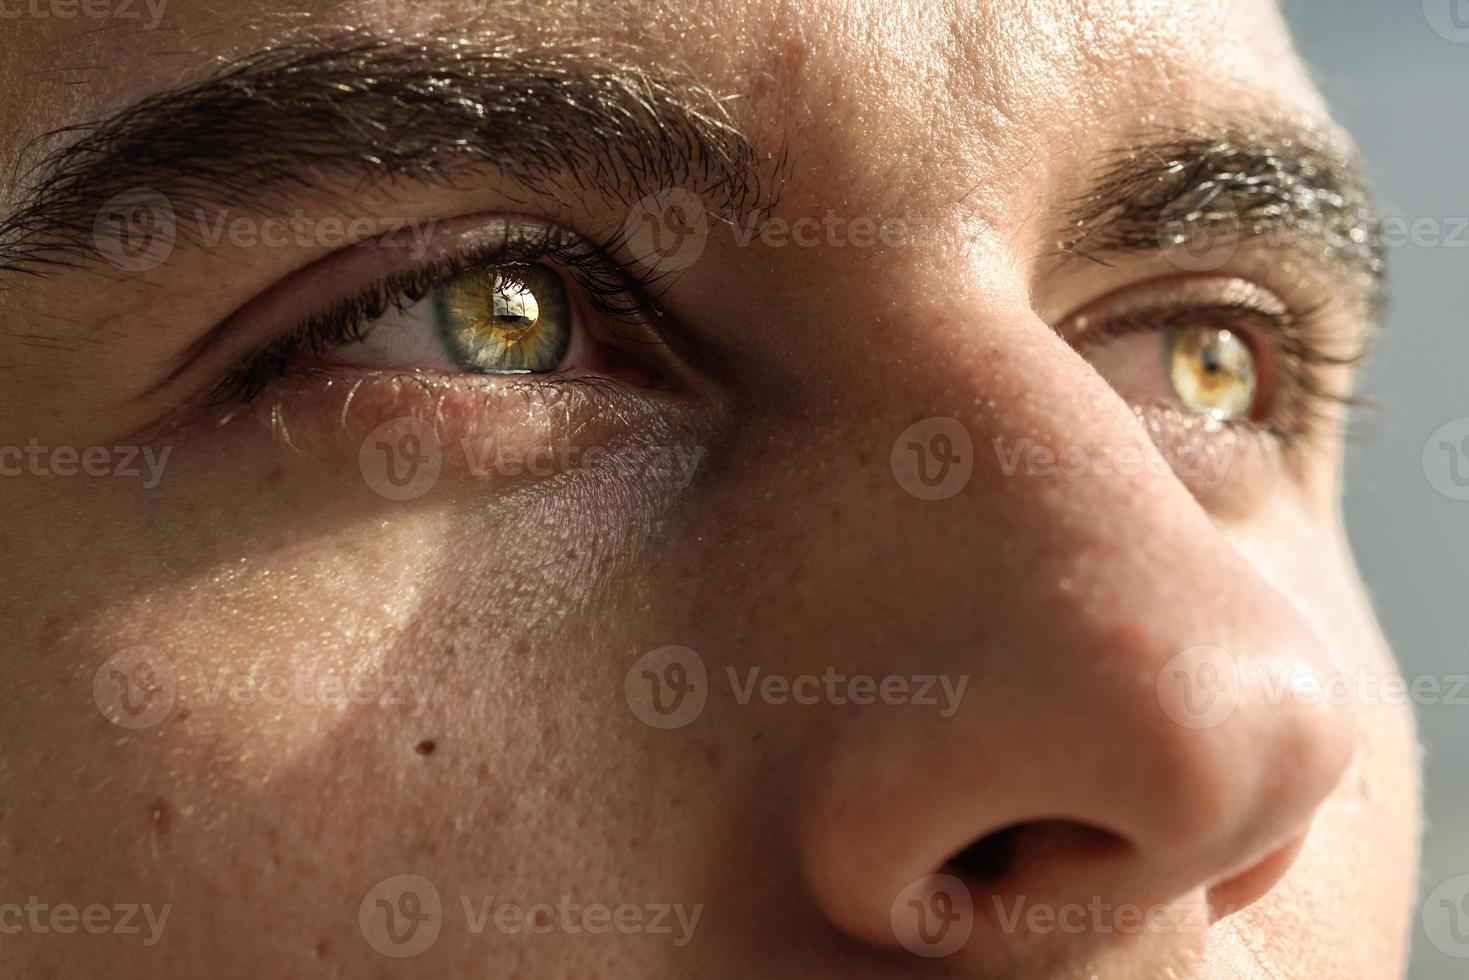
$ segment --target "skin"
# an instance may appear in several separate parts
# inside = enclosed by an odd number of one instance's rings
[[[1242,455],[1223,486],[1203,489],[1169,471],[1008,473],[995,444],[1152,450],[1126,367],[1105,375],[1054,328],[1072,309],[1177,270],[1146,255],[1106,267],[1046,260],[1052,210],[1085,191],[1090,170],[1131,127],[1269,110],[1331,129],[1270,3],[1033,5],[761,0],[610,12],[299,2],[171,6],[157,31],[25,18],[0,22],[6,100],[0,112],[7,175],[27,140],[70,119],[93,118],[298,30],[302,24],[383,31],[498,30],[632,47],[740,98],[734,114],[759,147],[784,143],[790,158],[776,216],[902,216],[922,240],[899,247],[739,247],[719,228],[664,300],[721,367],[678,366],[679,395],[622,395],[615,412],[571,394],[450,398],[438,435],[521,449],[571,442],[644,463],[652,445],[702,460],[695,478],[595,473],[477,478],[449,459],[434,490],[409,502],[386,499],[362,476],[358,450],[377,424],[431,407],[412,385],[370,382],[343,422],[344,384],[275,395],[223,425],[167,425],[181,405],[151,388],[173,350],[331,249],[222,246],[135,277],[94,269],[6,280],[0,302],[3,444],[172,447],[163,481],[25,474],[0,480],[0,622],[0,901],[170,906],[160,938],[33,930],[0,936],[0,971],[9,976],[564,976],[1400,977],[1417,852],[1418,759],[1408,711],[1361,697],[1329,706],[1277,695],[1249,678],[1289,671],[1388,678],[1395,670],[1352,565],[1340,522],[1340,424],[1293,448]],[[973,939],[946,957],[913,956],[892,926],[899,893],[987,834],[1042,820],[1004,879],[973,885]],[[460,901],[702,907],[689,942],[673,934],[472,931]],[[762,673],[968,678],[956,707],[740,702],[727,678]],[[624,692],[640,657],[671,644],[696,650],[709,674],[707,706],[689,725],[666,730],[644,723]],[[415,958],[383,956],[360,925],[363,898],[400,873],[428,878],[444,904],[439,938]],[[164,653],[178,680],[168,716],[145,729],[120,728],[100,709],[92,681],[109,657],[141,645]],[[889,452],[909,425],[955,418],[972,439],[973,474],[954,497],[919,500],[895,476]],[[357,213],[435,218],[528,211],[491,175],[456,188],[342,186]],[[1245,679],[1227,720],[1190,728],[1160,685],[1182,650],[1220,647]],[[217,695],[237,677],[421,685],[395,705]],[[1348,287],[1247,247],[1223,270],[1284,294]],[[1101,929],[1002,928],[996,909],[1103,904]],[[570,196],[528,208],[546,220],[615,227],[626,210]],[[1167,903],[1185,925],[1136,933],[1117,927],[1117,910]],[[196,382],[265,339],[257,329],[198,368]],[[48,72],[82,63],[107,66],[86,85],[52,84]],[[1360,333],[1364,317],[1344,306],[1331,314],[1336,333]],[[25,343],[40,329],[75,331],[59,347]],[[272,404],[288,413],[290,442],[269,425]]]

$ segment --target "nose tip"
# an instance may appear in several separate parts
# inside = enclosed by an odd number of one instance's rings
[[[1353,725],[1345,708],[1295,696],[1303,667],[1239,659],[1215,695],[1229,701],[1229,711],[1179,716],[1167,685],[1200,678],[1170,676],[1178,661],[1132,648],[1114,653],[1113,661],[1156,665],[1135,671],[1096,671],[1088,680],[1088,698],[1058,698],[1063,707],[1028,711],[973,702],[950,724],[910,718],[901,734],[873,724],[847,732],[851,740],[823,765],[802,832],[805,871],[817,901],[834,924],[863,941],[924,952],[925,942],[907,915],[928,915],[925,935],[937,935],[938,909],[963,909],[969,926],[963,948],[978,959],[1015,965],[1059,943],[1098,943],[1142,929],[1199,933],[1212,922],[1257,900],[1287,872],[1321,802],[1338,782],[1354,751]]]

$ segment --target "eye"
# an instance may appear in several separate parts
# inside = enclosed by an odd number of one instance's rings
[[[1164,342],[1167,373],[1174,394],[1188,409],[1218,421],[1232,421],[1249,418],[1255,402],[1258,385],[1254,355],[1248,343],[1233,330],[1215,325],[1198,323],[1168,328]]]
[[[1282,302],[1264,290],[1239,280],[1159,283],[1103,299],[1069,318],[1062,329],[1104,379],[1136,406],[1168,409],[1199,417],[1214,425],[1247,423],[1277,430],[1294,422],[1282,395],[1315,389],[1293,381],[1292,372],[1307,372],[1306,356],[1296,356],[1304,342],[1300,326]]]
[[[240,361],[214,390],[215,403],[249,402],[272,382],[287,376],[336,372],[454,377],[512,375],[597,376],[649,388],[661,384],[670,366],[658,320],[661,313],[642,282],[609,258],[607,251],[558,228],[501,219],[465,231],[468,242],[439,243],[433,259],[369,279],[366,288],[302,319],[299,324]],[[336,277],[326,272],[295,289],[297,295],[319,291]],[[395,246],[379,244],[366,266],[390,263]]]
[[[436,289],[434,303],[438,332],[450,354],[464,368],[485,373],[541,373],[555,370],[565,355],[571,339],[571,309],[567,292],[560,278],[542,265],[468,270]]]
[[[326,357],[331,363],[374,370],[409,370],[507,375],[552,373],[564,366],[580,324],[566,284],[557,272],[540,263],[483,265],[468,268],[435,285],[420,299],[384,313],[363,329],[361,339],[342,343]]]

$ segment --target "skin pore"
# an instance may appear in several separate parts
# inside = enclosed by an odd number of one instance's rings
[[[1379,309],[1380,250],[1348,140],[1333,127],[1267,0],[1072,3],[821,0],[648,4],[173,2],[156,21],[5,18],[0,153],[6,171],[0,237],[0,621],[0,972],[7,976],[778,976],[1048,978],[1352,978],[1402,975],[1416,855],[1419,760],[1408,712],[1367,698],[1311,699],[1307,679],[1394,675],[1337,517],[1347,398]],[[576,326],[537,349],[571,367],[536,375],[465,374],[434,291],[455,272],[519,265],[556,269],[568,299],[528,272],[473,282],[521,298],[485,308],[519,330],[541,309]],[[1222,423],[1183,403],[1165,338],[1223,324],[1246,343],[1257,389],[1247,418]],[[943,916],[924,882],[937,873],[964,882],[969,942],[942,951],[904,925],[908,899]],[[55,928],[26,904],[167,907],[156,933]],[[673,719],[639,699],[699,675],[699,710]],[[113,711],[119,681],[167,694],[156,718]],[[651,250],[646,229],[688,199],[674,222],[691,251]],[[960,451],[967,476],[937,488],[912,445],[940,460]],[[589,929],[588,907],[637,908],[644,927]],[[438,930],[409,957],[391,936],[395,914]],[[112,218],[141,210],[167,246],[129,240]],[[55,447],[107,450],[96,473],[68,466]],[[1178,671],[1226,700],[1198,714]],[[401,481],[394,449],[433,469]],[[503,906],[534,910],[513,929],[494,917]],[[1132,913],[1160,909],[1162,926],[1128,926]]]

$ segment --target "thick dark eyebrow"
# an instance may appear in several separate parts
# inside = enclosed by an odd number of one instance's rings
[[[492,168],[532,195],[552,195],[569,185],[624,205],[663,188],[687,187],[714,209],[737,215],[769,211],[782,159],[764,154],[736,127],[727,99],[694,82],[640,66],[631,58],[569,47],[535,50],[502,35],[463,39],[408,39],[352,34],[289,42],[226,64],[203,80],[149,97],[98,121],[56,129],[31,144],[57,146],[16,178],[21,204],[0,222],[0,271],[35,271],[45,265],[77,266],[94,259],[94,221],[110,199],[145,188],[162,193],[175,206],[273,211],[292,201],[356,179],[373,186],[400,179],[450,184],[470,172]]]
[[[1382,303],[1385,262],[1379,215],[1354,153],[1327,140],[1318,140],[1280,124],[1232,125],[1209,131],[1167,130],[1144,135],[1127,148],[1099,161],[1090,192],[1067,207],[1057,254],[1109,263],[1122,256],[1191,248],[1206,255],[1212,244],[1224,249],[1253,245],[1286,246],[1340,278],[1356,283],[1374,315]]]

